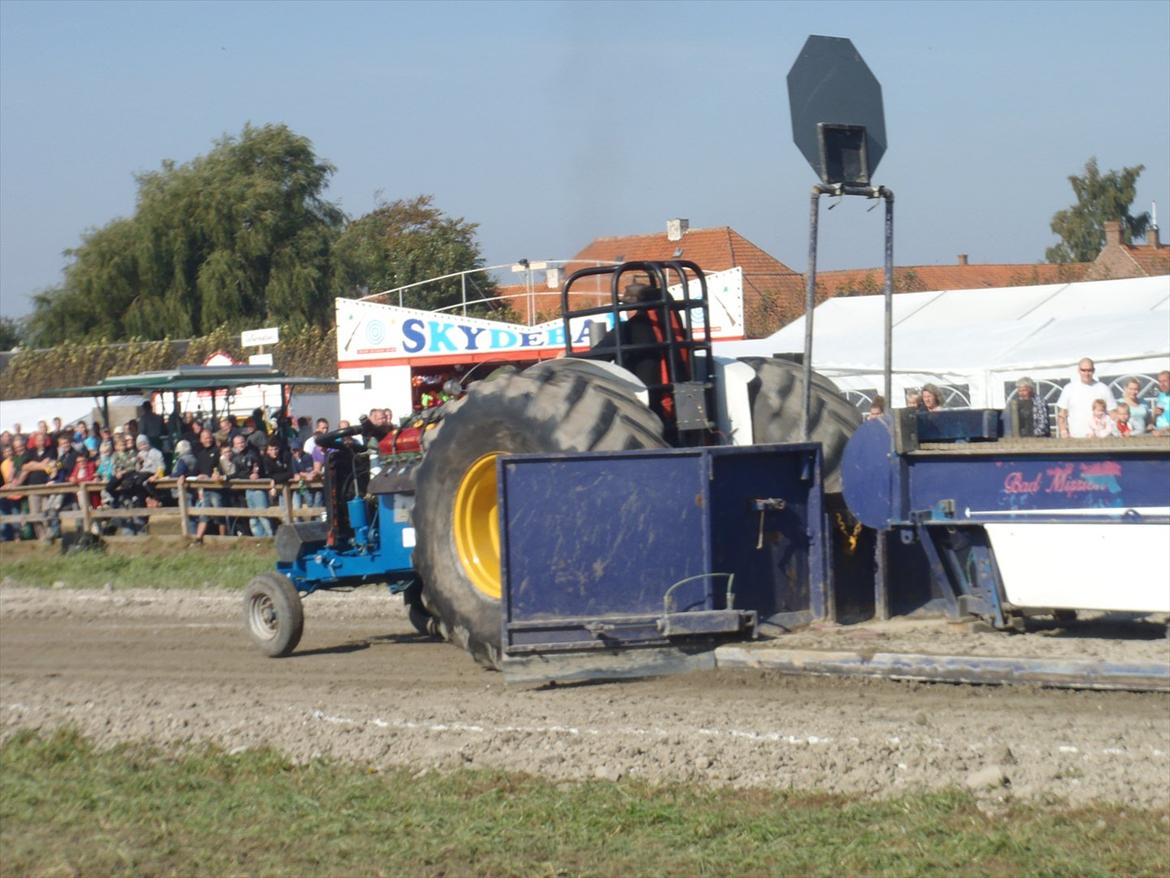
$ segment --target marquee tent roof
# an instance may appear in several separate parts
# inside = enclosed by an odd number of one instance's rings
[[[1050,399],[1074,373],[1076,363],[1085,356],[1095,359],[1101,380],[1118,382],[1132,375],[1149,375],[1170,367],[1170,275],[1131,279],[1032,286],[896,294],[893,298],[893,405],[902,405],[905,393],[929,381],[941,385],[950,405],[1001,407],[1022,375],[1045,382],[1042,392]],[[814,312],[813,367],[833,380],[852,400],[865,408],[883,384],[883,343],[884,299],[879,295],[833,298],[819,305]],[[715,353],[724,356],[764,356],[801,353],[804,345],[805,324],[803,317],[767,338],[715,344]]]
[[[1170,358],[1170,276],[1051,285],[895,294],[893,298],[893,362],[895,371],[934,373],[1067,367],[1086,355],[1105,363]],[[883,360],[883,299],[882,295],[832,298],[815,308],[813,362],[817,370],[881,371]],[[802,317],[767,338],[717,345],[719,353],[732,356],[763,355],[801,352],[804,344],[805,323]]]

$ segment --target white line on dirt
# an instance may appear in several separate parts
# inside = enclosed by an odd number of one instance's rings
[[[475,734],[479,735],[507,733],[582,736],[594,737],[619,735],[661,738],[682,734],[696,734],[704,737],[743,739],[765,743],[783,743],[793,745],[823,745],[837,743],[833,737],[812,735],[801,735],[733,729],[724,730],[708,728],[688,730],[628,727],[613,729],[579,728],[553,725],[508,725],[490,726],[453,722],[435,722],[427,723],[408,720],[390,720],[375,718],[365,721],[348,717],[329,714],[315,709],[310,715],[311,719],[338,725],[369,726],[380,729],[392,729],[438,733]],[[1099,751],[1100,755],[1138,757],[1139,753],[1106,746]],[[1071,745],[1059,745],[1056,752],[1067,754],[1080,754],[1082,749]],[[887,743],[899,747],[902,742],[898,736],[886,738]],[[1168,756],[1163,750],[1151,749],[1150,754],[1155,757]],[[847,742],[855,745],[860,743],[859,739],[850,737]]]

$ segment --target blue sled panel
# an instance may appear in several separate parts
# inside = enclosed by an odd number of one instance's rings
[[[901,455],[893,454],[889,420],[878,418],[863,423],[847,444],[842,465],[844,496],[852,513],[867,526],[880,529],[908,523],[916,516],[932,520],[991,523],[1009,520],[1055,522],[1070,518],[1080,522],[1116,520],[1120,516],[1158,520],[1138,511],[1164,508],[1170,500],[1170,446],[1122,439],[1110,444],[1078,440],[1041,440],[982,443]]]
[[[673,644],[685,640],[751,636],[758,617],[809,620],[825,616],[827,581],[822,520],[819,445],[803,445],[654,450],[605,453],[519,455],[501,458],[498,465],[504,612],[503,644],[507,655]]]

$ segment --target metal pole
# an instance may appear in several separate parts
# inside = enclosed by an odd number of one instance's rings
[[[878,194],[885,199],[884,326],[884,390],[886,402],[886,411],[892,413],[892,334],[893,320],[892,316],[893,276],[893,213],[894,193],[885,187],[879,187]],[[886,527],[877,532],[875,543],[875,620],[884,621],[890,619],[889,558],[889,543],[892,532]],[[894,423],[890,420],[890,460],[896,455]],[[902,469],[899,465],[898,485],[890,485],[895,497],[901,497]]]
[[[460,274],[461,283],[462,316],[467,317],[467,302],[466,279],[466,273]]]
[[[886,187],[880,187],[879,192],[885,200],[885,239],[884,288],[884,389],[887,412],[892,408],[892,299],[894,282],[893,275],[893,223],[894,193]]]
[[[810,231],[806,285],[805,316],[805,338],[804,342],[801,429],[802,439],[807,442],[810,438],[810,425],[812,373],[813,313],[815,306],[815,294],[819,204],[822,188],[818,185],[813,187],[810,197],[809,227]]]
[[[189,501],[186,484],[186,476],[178,477],[177,494],[180,522],[180,529],[181,535],[185,537],[190,535],[190,530]]]
[[[891,531],[885,527],[876,532],[874,551],[875,555],[874,580],[874,620],[879,621],[887,621],[890,617],[888,578],[888,544]]]

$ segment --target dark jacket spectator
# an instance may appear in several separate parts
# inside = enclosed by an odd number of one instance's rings
[[[165,432],[165,424],[163,418],[154,412],[150,401],[143,401],[140,410],[139,434],[146,437],[153,448],[162,450],[162,438]]]
[[[219,476],[218,462],[220,455],[219,449],[210,430],[205,429],[200,435],[200,442],[193,452],[196,462],[197,475],[209,478]]]
[[[279,447],[273,442],[267,446],[261,458],[260,477],[270,479],[279,484],[287,482],[292,478],[294,472],[292,467],[281,458]]]
[[[220,460],[220,469],[226,478],[241,480],[249,479],[254,472],[259,473],[260,467],[260,457],[254,446],[250,445],[243,434],[239,433],[233,438],[231,448],[221,451]]]

